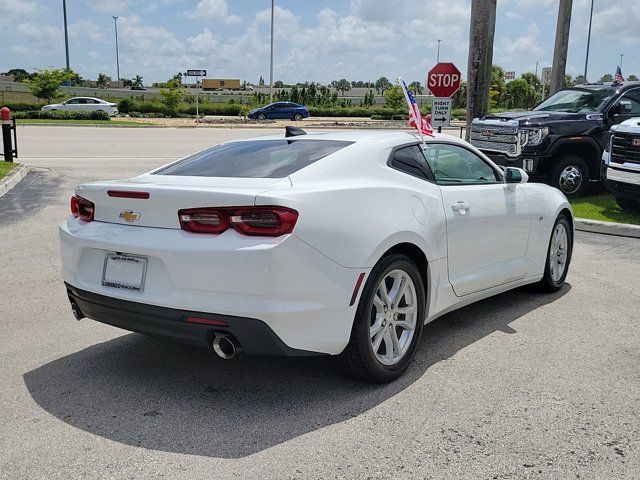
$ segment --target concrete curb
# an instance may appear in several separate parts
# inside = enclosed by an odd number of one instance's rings
[[[23,179],[30,172],[30,167],[25,165],[21,165],[13,170],[11,173],[4,177],[0,182],[0,198],[4,195],[9,191]]]
[[[575,218],[575,229],[581,231],[603,234],[636,238],[640,238],[640,226],[620,223],[599,221],[580,218]]]

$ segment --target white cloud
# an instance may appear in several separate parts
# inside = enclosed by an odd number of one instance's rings
[[[105,43],[108,41],[104,31],[100,27],[90,20],[81,20],[77,22],[69,25],[69,36],[72,38],[87,38],[93,42],[100,43]]]
[[[197,4],[195,9],[186,11],[185,16],[192,19],[209,20],[217,21],[222,23],[231,24],[238,24],[242,21],[241,17],[234,15],[229,15],[228,6],[226,0],[200,0]]]
[[[38,7],[34,1],[26,0],[2,0],[0,7],[4,15],[22,15],[27,14],[34,13]]]
[[[134,0],[88,0],[87,4],[88,3],[94,10],[114,15],[120,14],[124,14],[128,9],[130,5],[134,4]]]

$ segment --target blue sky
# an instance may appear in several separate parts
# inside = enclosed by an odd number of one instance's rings
[[[96,78],[99,71],[115,77],[114,29],[112,15],[119,15],[120,67],[122,77],[143,76],[146,83],[165,80],[177,72],[190,68],[206,68],[210,77],[240,78],[256,84],[261,74],[268,82],[269,64],[269,0],[67,0],[69,23],[71,67],[86,78]],[[374,80],[384,75],[394,80],[399,74],[410,81],[424,81],[425,73],[435,64],[437,39],[441,39],[441,61],[453,61],[466,76],[470,7],[470,0],[431,0],[392,2],[388,0],[343,0],[313,1],[276,0],[275,79],[286,83],[309,80],[325,82],[345,77],[350,80]],[[35,69],[64,67],[65,60],[61,0],[0,0],[0,27],[4,33],[0,53],[0,72],[15,67]],[[519,74],[550,64],[552,58],[558,0],[499,0],[493,62]],[[623,73],[640,75],[640,0],[596,0],[589,70],[589,80],[597,80],[605,73],[614,73],[620,53],[624,53]],[[577,75],[583,72],[590,0],[574,0],[567,74]]]

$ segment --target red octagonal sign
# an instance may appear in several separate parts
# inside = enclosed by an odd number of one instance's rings
[[[450,97],[460,88],[461,74],[457,67],[452,63],[438,63],[435,67],[430,70],[427,75],[427,86],[431,93],[436,97]]]

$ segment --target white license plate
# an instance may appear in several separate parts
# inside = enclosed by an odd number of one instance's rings
[[[105,257],[102,281],[103,286],[141,292],[144,287],[148,258],[144,257],[120,254],[107,254]]]

